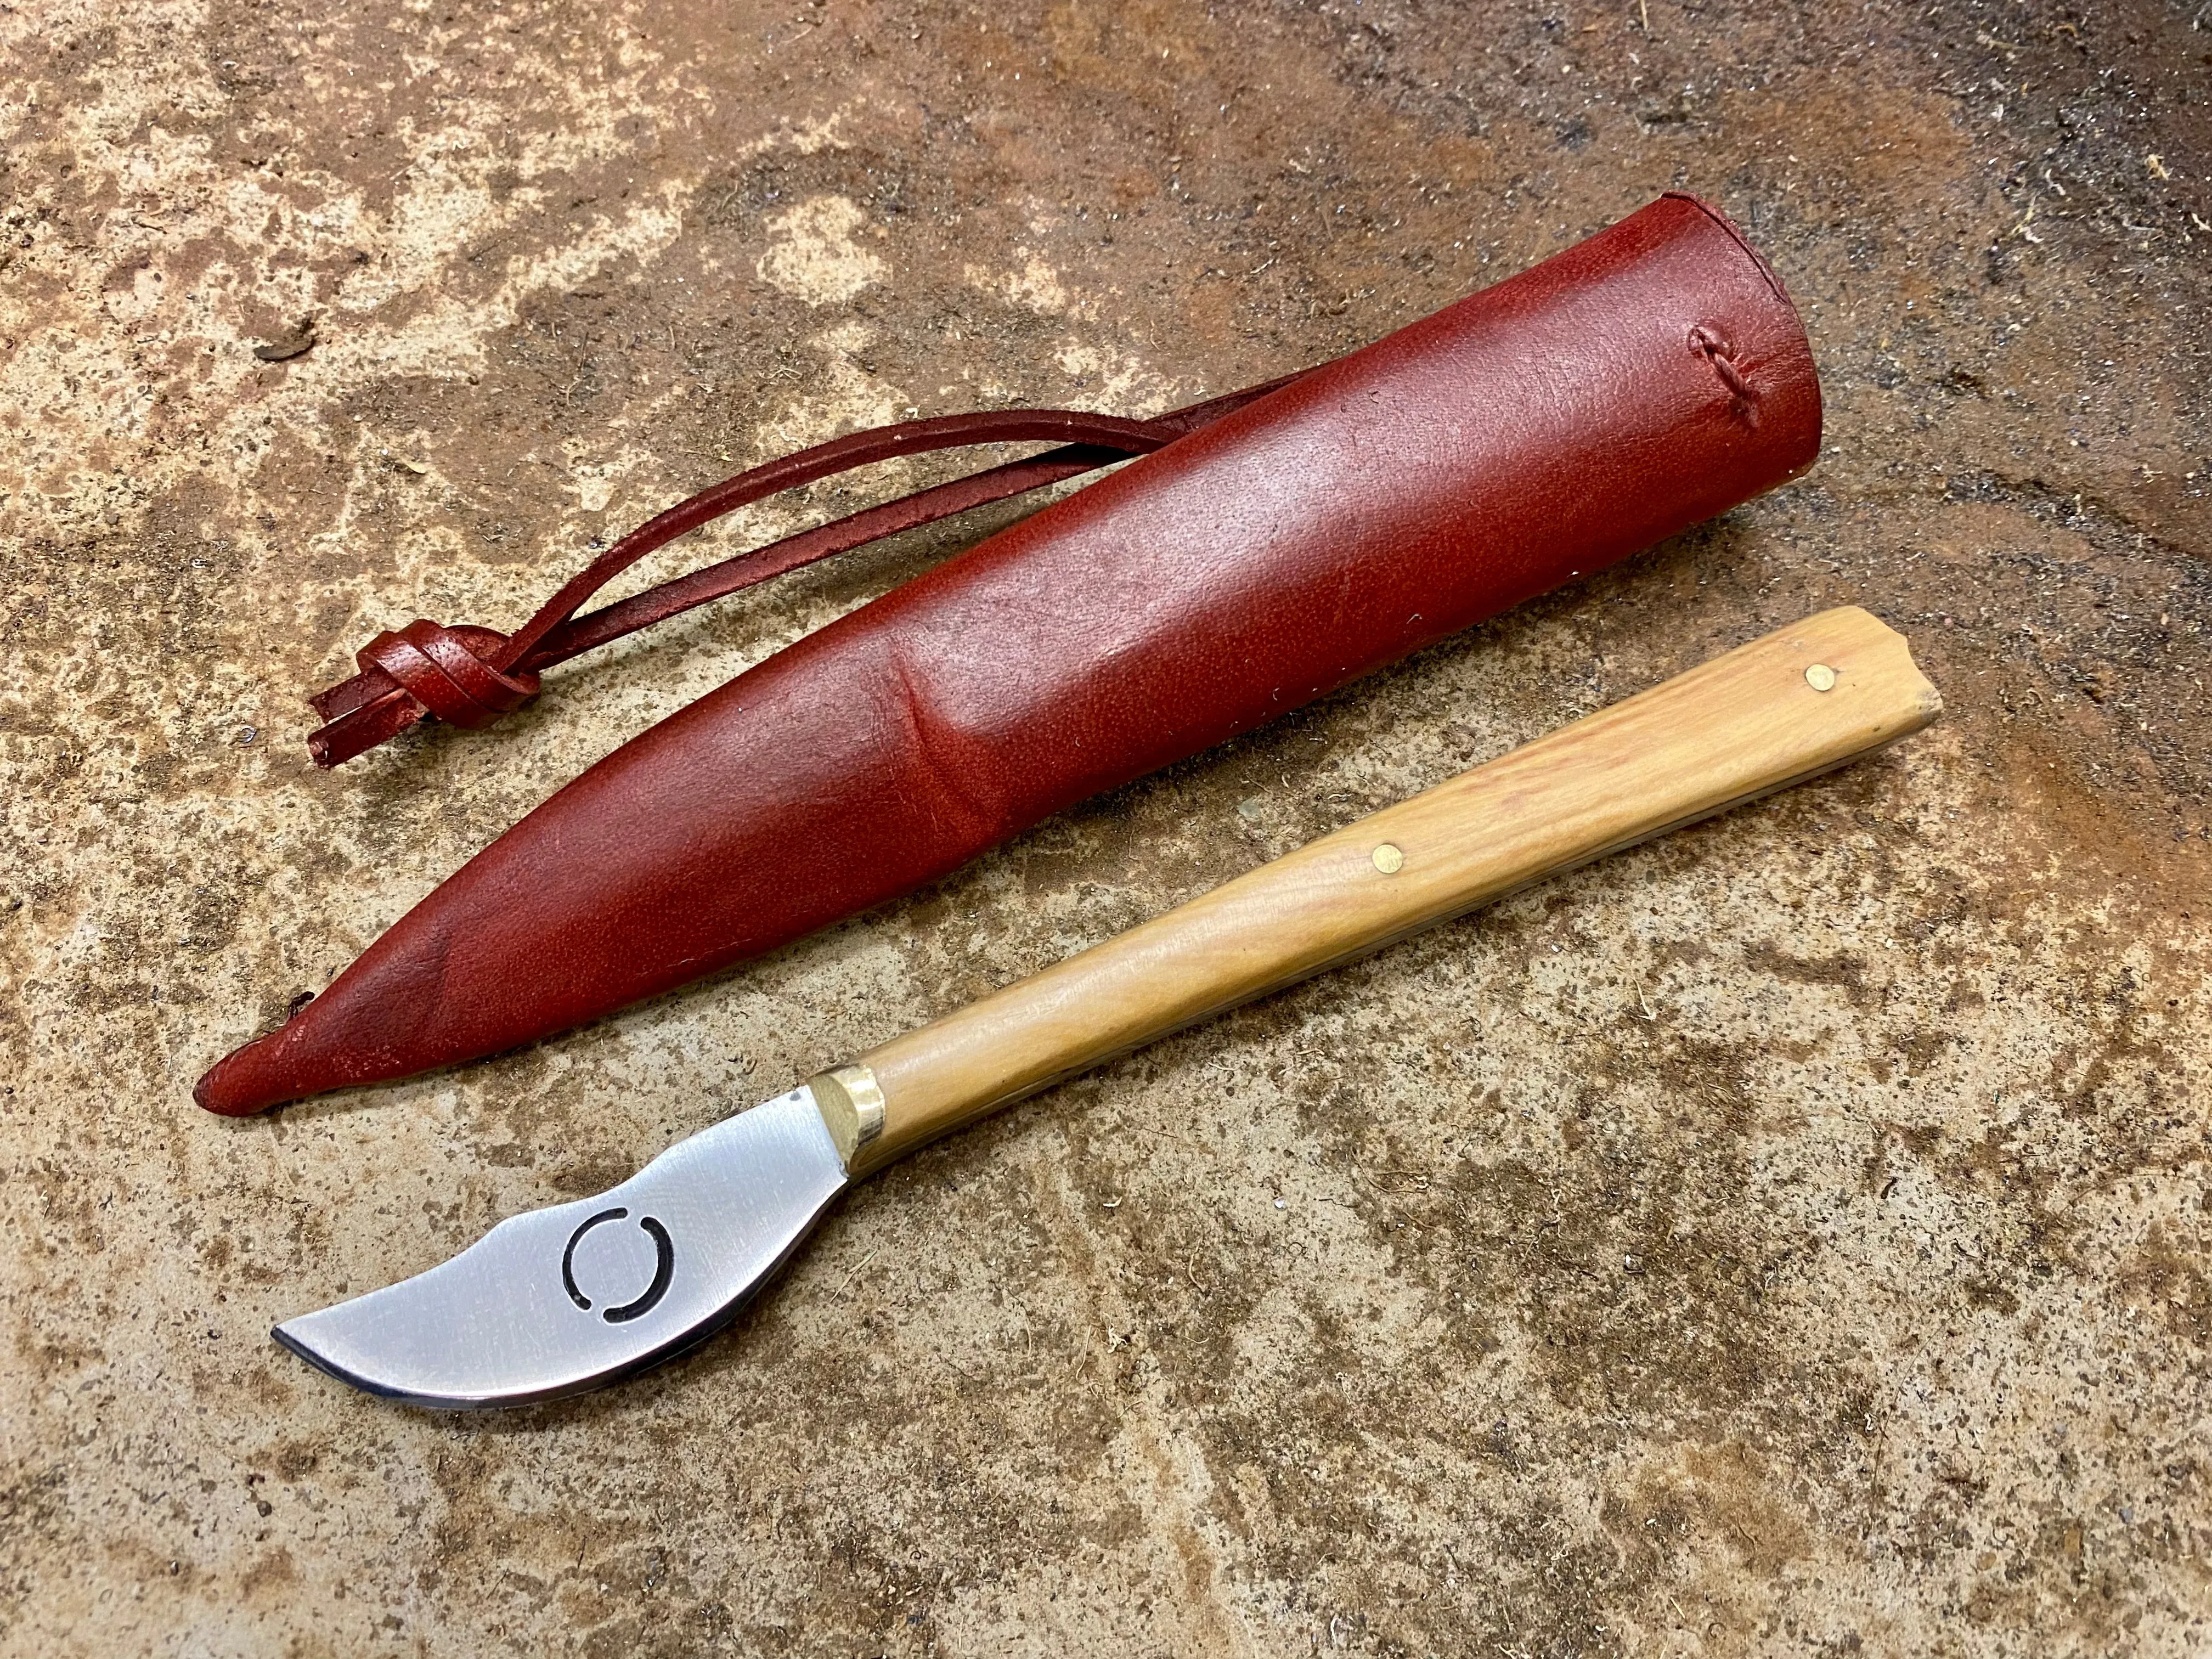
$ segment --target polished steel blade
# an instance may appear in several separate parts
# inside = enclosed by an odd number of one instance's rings
[[[434,1407],[474,1408],[516,1405],[586,1390],[646,1368],[701,1341],[726,1323],[800,1242],[848,1179],[810,1091],[803,1087],[720,1122],[673,1146],[629,1181],[599,1196],[512,1217],[455,1257],[408,1280],[278,1325],[275,1339],[332,1376],[371,1393]]]

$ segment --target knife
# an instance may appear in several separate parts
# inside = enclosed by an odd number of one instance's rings
[[[929,1140],[1165,1034],[1348,961],[1555,873],[1833,769],[1925,726],[1942,706],[1902,637],[1862,609],[1840,607],[1763,637],[1260,867],[1153,920],[686,1138],[605,1194],[509,1218],[454,1257],[407,1280],[278,1325],[275,1340],[333,1376],[374,1395],[437,1408],[494,1407],[558,1398],[624,1378],[697,1345],[731,1321],[848,1188]]]

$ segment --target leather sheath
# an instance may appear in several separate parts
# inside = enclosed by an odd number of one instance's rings
[[[1670,194],[1583,243],[1182,435],[782,650],[616,750],[487,847],[376,940],[325,993],[212,1068],[197,1089],[202,1105],[228,1114],[461,1062],[538,1040],[741,961],[928,883],[1056,811],[1218,743],[1494,614],[1720,513],[1807,468],[1820,447],[1820,388],[1802,324],[1777,278],[1723,216],[1692,197]]]

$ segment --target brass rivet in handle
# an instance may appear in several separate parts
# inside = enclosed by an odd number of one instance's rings
[[[1814,663],[1806,669],[1804,677],[1807,682],[1815,691],[1823,692],[1830,690],[1837,684],[1838,677],[1835,669],[1826,664]]]
[[[1404,856],[1402,851],[1394,844],[1386,842],[1377,846],[1371,854],[1371,862],[1377,871],[1386,875],[1397,873],[1404,866]]]

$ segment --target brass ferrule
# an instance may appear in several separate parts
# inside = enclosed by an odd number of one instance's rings
[[[847,1065],[811,1078],[806,1085],[843,1163],[849,1170],[856,1152],[882,1133],[885,1113],[884,1095],[872,1073],[866,1066]]]

